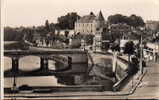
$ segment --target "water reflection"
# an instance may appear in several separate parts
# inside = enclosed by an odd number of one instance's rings
[[[24,84],[27,84],[31,86],[59,86],[63,85],[58,83],[56,78],[53,76],[42,76],[40,77],[18,77],[17,80],[17,86],[20,86]],[[40,58],[35,56],[27,56],[22,58],[21,58],[19,62],[20,68],[22,70],[28,71],[33,70],[39,68],[40,68]],[[7,57],[4,57],[4,70],[6,70],[11,69],[12,63],[12,62],[11,58]],[[12,87],[13,83],[13,78],[4,78],[4,87]],[[55,70],[55,62],[50,60],[48,61],[49,69]]]
[[[8,57],[4,57],[4,69],[3,67],[4,71],[8,70],[12,68],[12,59]]]
[[[40,67],[40,57],[36,56],[25,56],[19,59],[19,69],[26,71],[31,71],[37,69],[41,68]]]

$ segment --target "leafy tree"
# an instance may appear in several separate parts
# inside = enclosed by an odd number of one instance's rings
[[[134,14],[128,17],[129,16],[125,16],[120,14],[114,14],[116,15],[112,15],[108,17],[108,22],[111,24],[125,23],[128,25],[135,27],[135,28],[139,26],[144,26],[145,24],[142,18],[142,17],[135,15]]]
[[[45,22],[45,27],[48,32],[50,32],[50,28],[49,21],[47,19]]]
[[[55,31],[56,27],[54,23],[51,23],[50,26],[50,31],[54,33],[55,33]]]
[[[130,56],[135,53],[135,49],[133,41],[129,41],[125,44],[124,53],[127,54],[128,54],[128,61],[129,63],[128,68],[127,72],[128,70],[128,74],[133,75],[135,73],[136,73],[137,70],[135,69],[137,69],[136,66],[133,65],[133,63],[130,63]]]
[[[87,35],[83,35],[82,38],[85,40],[86,44],[91,45],[93,44],[94,35],[92,34],[85,34]]]
[[[129,25],[135,27],[135,28],[139,26],[144,26],[145,24],[142,18],[143,17],[137,16],[133,14],[134,15],[132,15],[129,17],[130,19],[128,22]]]
[[[4,30],[4,41],[21,41],[23,36],[23,31],[24,33],[23,28],[24,27],[15,28],[9,27],[5,27]]]
[[[116,43],[114,43],[113,45],[112,43],[111,49],[113,52],[120,51],[120,45]]]
[[[68,37],[69,33],[69,31],[65,31],[65,37]]]
[[[65,37],[65,42],[68,46],[69,43],[69,41],[68,34],[69,36],[69,31],[65,31],[65,35],[64,33]]]
[[[124,53],[127,54],[128,54],[128,60],[130,64],[130,56],[134,54],[135,53],[135,49],[133,41],[128,41],[125,45],[124,49]]]
[[[108,17],[108,22],[111,24],[126,23],[127,17],[120,14],[114,14],[116,15],[112,15]]]
[[[33,42],[33,34],[31,29],[30,28],[26,28],[24,33],[23,34],[23,39],[24,39],[30,42]]]
[[[79,14],[78,16],[76,12],[70,12],[72,13],[68,13],[68,14],[64,16],[58,17],[58,24],[57,22],[56,27],[59,27],[61,29],[73,29],[74,27],[74,23],[75,25],[76,20],[80,18]]]

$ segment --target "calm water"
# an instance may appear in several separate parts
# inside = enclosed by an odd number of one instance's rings
[[[17,78],[17,86],[23,85],[26,84],[32,86],[61,86],[62,84],[57,83],[57,79],[53,76],[43,76],[39,77],[23,77]],[[19,62],[20,69],[23,70],[27,71],[32,70],[39,68],[40,68],[40,58],[35,56],[26,56],[28,57],[21,58]],[[12,62],[11,58],[7,57],[4,57],[4,70],[10,69],[11,67]],[[12,87],[13,83],[13,78],[4,78],[4,87]],[[50,60],[49,61],[49,69],[55,69],[55,62]]]

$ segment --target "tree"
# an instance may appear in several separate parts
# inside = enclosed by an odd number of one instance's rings
[[[78,18],[79,20],[80,16],[75,12],[70,12],[72,13],[68,13],[68,14],[64,16],[58,17],[58,24],[57,22],[56,27],[59,27],[61,29],[74,29],[74,25]]]
[[[111,49],[113,52],[120,51],[120,45],[115,43],[113,45],[112,43]]]
[[[24,30],[24,27],[15,28],[9,27],[4,27],[4,41],[21,41],[24,33],[23,34]]]
[[[142,17],[135,15],[134,14],[128,17],[129,16],[125,16],[120,14],[114,14],[116,15],[112,15],[108,17],[108,22],[111,24],[125,23],[128,25],[129,25],[136,28],[137,27],[146,25],[145,24],[143,20]]]
[[[50,26],[50,30],[52,33],[56,33],[55,32],[56,27],[54,23],[50,23],[49,26]]]
[[[143,21],[142,17],[138,16],[137,16],[133,14],[133,15],[130,16],[129,18],[130,18],[128,22],[128,25],[132,26],[136,28],[136,27],[141,26],[141,27],[145,25],[144,21]]]
[[[23,29],[24,30],[20,33],[23,35],[22,38],[24,40],[26,40],[30,42],[33,42],[33,32],[32,28],[27,28]]]
[[[49,21],[47,19],[45,22],[45,27],[48,32],[50,32],[50,28]]]
[[[69,34],[69,31],[65,31],[65,37],[67,38]]]
[[[69,36],[69,31],[65,31],[65,35],[64,33],[65,37],[65,42],[68,46],[69,43],[69,41],[68,34]]]
[[[135,49],[133,41],[129,41],[125,44],[124,53],[127,54],[128,54],[128,62],[129,62],[128,66],[128,70],[127,70],[129,75],[134,75],[132,74],[136,73],[136,68],[137,64],[135,67],[133,63],[130,63],[130,56],[135,53]],[[132,82],[133,82],[133,81],[132,80]]]
[[[111,25],[112,24],[125,23],[126,23],[126,22],[128,18],[127,16],[124,16],[120,14],[114,14],[116,15],[112,15],[108,17],[108,21]]]
[[[134,54],[135,53],[135,49],[133,41],[128,41],[125,45],[124,49],[124,53],[127,54],[128,54],[128,60],[130,64],[130,56]]]
[[[86,43],[86,44],[91,45],[93,44],[94,35],[92,34],[86,34],[82,36],[82,37]]]

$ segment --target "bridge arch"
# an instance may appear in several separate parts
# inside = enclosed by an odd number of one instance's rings
[[[19,69],[23,71],[32,71],[38,69],[40,69],[40,57],[39,56],[29,55],[27,56],[23,56],[19,58]]]
[[[3,67],[4,71],[6,71],[12,69],[12,58],[8,56],[4,56],[4,65],[6,66]]]

